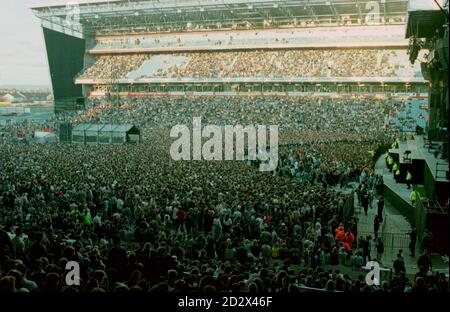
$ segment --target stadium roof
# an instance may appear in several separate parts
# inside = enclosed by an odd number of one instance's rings
[[[340,24],[349,21],[355,24],[364,24],[366,20],[372,13],[384,23],[401,23],[406,16],[407,0],[382,0],[378,1],[368,0],[133,0],[92,0],[80,2],[75,6],[69,2],[60,1],[37,5],[30,7],[36,15],[50,26],[58,25],[63,28],[68,28],[83,33],[90,33],[105,29],[126,28],[136,31],[139,27],[150,26],[162,28],[183,29],[188,24],[192,23],[205,28],[220,28],[217,24],[223,24],[223,29],[234,23],[246,23],[251,29],[263,24],[276,27],[282,24],[308,22],[318,26],[324,22]]]
[[[35,4],[30,5],[30,8],[34,9],[52,7],[66,7],[66,5],[71,1],[64,0],[60,0],[58,1],[50,1],[45,3],[41,3]],[[82,1],[76,1],[79,5],[90,4],[104,3],[113,2],[119,2],[124,0],[84,0]]]
[[[408,5],[408,14],[407,25],[406,38],[414,37],[419,38],[430,38],[434,36],[436,29],[440,28],[446,21],[445,13],[440,9],[444,7],[444,0],[409,0]],[[448,15],[448,6],[447,8],[447,17]]]
[[[409,0],[408,3],[408,12],[419,11],[429,11],[440,10],[439,6],[443,7],[444,5],[444,1],[442,0]]]

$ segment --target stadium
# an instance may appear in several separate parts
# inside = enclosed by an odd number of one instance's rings
[[[243,292],[254,293],[277,292],[383,292],[448,292],[448,207],[448,3],[395,0],[368,1],[364,0],[95,0],[34,5],[30,8],[42,26],[52,87],[54,113],[50,118],[12,124],[0,127],[0,292]],[[196,159],[195,117],[221,137],[229,126],[248,125],[245,140],[242,134],[242,158],[222,161],[222,140],[212,148],[221,155],[210,162]],[[251,126],[273,126],[277,131],[277,146],[268,150],[277,154],[275,170],[268,172],[257,170],[264,158],[251,155]],[[193,126],[193,143],[186,144],[194,159],[175,160],[172,154],[173,128]],[[199,145],[211,136],[200,131]],[[268,151],[259,140],[252,149]],[[200,152],[212,152],[208,144]]]
[[[387,93],[426,93],[426,83],[422,76],[419,64],[410,65],[407,54],[408,44],[404,30],[407,1],[386,1],[375,6],[369,1],[331,1],[285,1],[282,5],[275,1],[206,1],[198,7],[197,2],[184,1],[180,3],[144,1],[131,2],[111,1],[77,6],[79,13],[76,23],[67,19],[69,9],[64,5],[32,8],[43,23],[57,111],[73,109],[85,96],[165,94],[290,94],[298,92]],[[370,9],[381,12],[370,16]],[[357,63],[347,67],[356,56]],[[312,64],[311,58],[320,62]],[[108,65],[109,71],[103,70]]]

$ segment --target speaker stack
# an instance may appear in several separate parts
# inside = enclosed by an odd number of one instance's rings
[[[443,38],[442,38],[437,41],[436,48],[441,66],[441,69],[445,70],[448,69],[449,57],[449,33],[448,28],[446,28],[444,34]]]
[[[72,139],[72,124],[67,122],[63,122],[65,123],[60,123],[59,130],[59,138],[61,143],[71,143]]]

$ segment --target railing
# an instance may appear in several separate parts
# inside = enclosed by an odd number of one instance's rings
[[[384,83],[424,83],[424,78],[404,77],[235,77],[201,78],[185,77],[165,78],[157,77],[133,79],[116,77],[115,79],[86,79],[84,83],[99,84],[104,84],[111,83],[112,80],[119,84],[160,83],[237,83],[241,82],[254,83],[333,83],[337,82],[344,83],[351,83],[355,84],[360,83],[372,83],[379,84],[380,81],[384,81]],[[414,92],[407,92],[403,94],[409,96],[414,96]],[[400,93],[398,92],[386,91],[392,93]]]
[[[409,237],[409,233],[381,233],[381,236],[385,249],[404,249],[409,247],[410,238]]]
[[[20,114],[30,114],[31,110],[30,108],[20,107],[16,107],[10,106],[12,107],[0,107],[0,115]]]
[[[395,258],[396,255],[401,248],[405,254],[406,253],[409,252],[409,244],[410,242],[409,233],[383,233],[381,226],[378,234],[378,238],[380,238],[384,246],[384,250],[383,257]],[[374,254],[376,249],[375,247],[376,245],[374,240],[373,242],[374,236],[375,238],[374,232],[368,232],[366,231],[362,232],[358,231],[358,239],[362,236],[366,238],[369,236],[372,238],[371,247],[372,254]]]
[[[426,201],[425,198],[422,200],[422,204],[425,210],[423,211],[428,212],[436,212],[440,214],[446,214],[447,212],[441,205],[437,200],[432,200],[426,199]]]

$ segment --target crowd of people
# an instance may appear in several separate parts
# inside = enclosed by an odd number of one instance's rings
[[[338,185],[342,187],[346,186],[348,182],[355,181],[362,171],[372,168],[374,164],[374,160],[371,151],[376,151],[379,147],[380,142],[372,141],[336,141],[319,143],[315,142],[309,142],[301,144],[282,146],[280,150],[281,161],[276,171],[281,175],[293,177],[301,181],[306,181],[333,186]]]
[[[209,52],[199,52],[163,54],[166,58],[181,57],[188,59],[187,63],[174,64],[167,68],[160,68],[151,72],[143,73],[141,78],[193,78],[197,79],[220,78],[271,78],[332,77],[383,77],[414,76],[415,72],[414,68],[409,64],[406,52],[402,50],[364,49],[350,49],[278,50],[268,51],[264,50]],[[138,68],[146,60],[151,59],[152,55],[146,54],[130,54],[128,55],[104,55],[99,57],[96,62],[83,73],[80,78],[102,79],[115,78],[125,78],[129,72]]]
[[[309,95],[304,97],[260,96],[189,96],[153,97],[131,97],[89,98],[87,105],[87,110],[73,116],[73,121],[78,122],[123,123],[130,122],[142,128],[171,127],[177,124],[187,124],[192,121],[192,117],[202,117],[202,121],[206,124],[227,125],[278,125],[283,129],[299,131],[311,134],[306,137],[312,140],[315,136],[310,133],[327,132],[333,133],[334,139],[339,133],[343,139],[350,134],[358,134],[358,138],[380,133],[382,129],[397,131],[400,128],[388,125],[394,119],[400,110],[406,105],[406,101],[357,97],[316,97]],[[290,143],[298,143],[301,137],[298,133],[293,138],[287,137]]]
[[[113,80],[118,79],[125,78],[128,73],[139,68],[143,64],[145,60],[149,59],[149,55],[141,54],[131,54],[129,55],[105,55],[99,56],[96,60],[92,65],[87,67],[77,78],[80,79],[96,79]]]
[[[364,284],[364,271],[351,271],[364,265],[364,252],[359,243],[356,216],[343,219],[343,210],[349,194],[333,185],[343,183],[339,176],[352,181],[362,173],[373,174],[373,151],[398,130],[385,121],[385,116],[394,115],[401,104],[370,99],[258,98],[167,98],[142,98],[122,98],[118,104],[113,98],[91,99],[87,111],[69,116],[73,122],[101,122],[132,123],[142,128],[144,135],[143,143],[135,145],[15,144],[8,139],[3,140],[0,155],[0,291],[60,292],[234,291],[262,292],[267,291],[300,291],[311,288],[333,291],[439,291],[448,289],[448,284],[442,275],[420,276],[410,283],[402,271],[377,288]],[[169,127],[178,124],[189,124],[193,117],[202,117],[204,124],[280,124],[280,165],[275,173],[260,172],[247,162],[239,161],[210,162],[196,161],[173,161],[170,156]],[[81,286],[70,286],[65,283],[66,264],[72,260],[80,264]]]
[[[193,53],[184,55],[190,58],[190,62],[182,68],[175,66],[170,69],[168,76],[174,78],[182,77],[205,78],[269,77],[282,78],[313,77],[371,77],[375,76],[392,77],[396,76],[395,65],[389,61],[391,56],[399,52],[392,50],[392,51],[368,49],[330,49],[316,50],[289,50],[267,51],[218,52],[214,53]]]
[[[280,174],[295,176],[302,180],[317,180],[316,172],[320,170],[320,175],[332,176],[327,181],[333,180],[335,184],[346,176],[353,176],[365,168],[373,168],[373,158],[369,151],[376,151],[380,142],[384,145],[384,140],[395,133],[399,129],[390,123],[389,118],[395,118],[396,114],[406,104],[402,101],[387,101],[374,99],[352,98],[317,98],[309,97],[163,97],[134,97],[122,98],[119,105],[114,98],[110,101],[93,98],[88,105],[92,107],[82,114],[73,118],[76,122],[120,123],[131,122],[143,130],[144,137],[156,127],[171,127],[178,124],[190,124],[193,118],[202,116],[202,124],[231,125],[279,125],[281,131],[279,140],[281,144],[280,157],[284,160],[278,168]],[[306,155],[298,162],[299,150]]]

